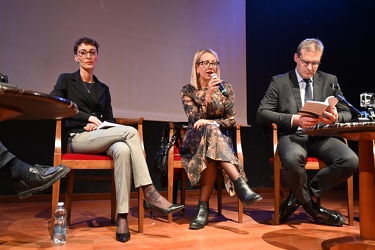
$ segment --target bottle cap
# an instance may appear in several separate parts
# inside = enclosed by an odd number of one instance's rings
[[[64,202],[58,202],[58,206],[64,206]]]

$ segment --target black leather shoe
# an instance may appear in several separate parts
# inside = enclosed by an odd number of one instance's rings
[[[150,211],[152,217],[152,211],[156,211],[160,212],[163,216],[176,212],[184,208],[184,205],[181,205],[173,204],[169,207],[167,208],[163,208],[155,206],[150,203],[146,200],[144,198],[144,203],[143,203],[145,211]]]
[[[333,226],[341,226],[344,224],[345,220],[343,216],[339,213],[333,210],[329,210],[325,208],[318,205],[319,207],[316,211],[316,215],[312,217],[319,222],[321,222],[321,223]]]
[[[20,199],[27,197],[38,191],[41,191],[47,188],[66,175],[70,170],[69,168],[62,164],[55,167],[43,166],[38,164],[28,170],[31,171],[27,177],[17,181],[14,184],[15,189]]]
[[[300,205],[300,204],[292,192],[290,192],[289,195],[280,205],[279,215],[279,219],[280,223],[282,223],[286,221],[298,208]]]
[[[199,229],[203,229],[208,222],[208,216],[209,212],[208,208],[208,204],[207,202],[199,201],[198,207],[198,211],[197,215],[191,222],[189,226],[189,229],[197,230]]]

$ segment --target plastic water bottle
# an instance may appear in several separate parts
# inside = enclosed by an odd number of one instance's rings
[[[54,243],[58,244],[62,244],[65,243],[66,239],[66,234],[67,224],[66,217],[67,213],[64,207],[64,202],[58,202],[58,207],[55,212],[54,214],[55,222],[54,220],[53,237]]]

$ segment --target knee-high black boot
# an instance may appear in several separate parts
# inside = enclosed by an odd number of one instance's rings
[[[237,180],[234,180],[232,181],[234,185],[235,191],[237,195],[241,201],[244,205],[250,205],[259,201],[262,200],[262,197],[254,192],[243,179],[240,175]]]
[[[198,206],[198,211],[197,215],[191,222],[189,228],[191,229],[195,229],[195,230],[204,228],[205,226],[208,222],[208,202],[199,201]]]

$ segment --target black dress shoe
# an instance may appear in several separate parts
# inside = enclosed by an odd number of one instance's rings
[[[20,199],[27,197],[38,191],[41,191],[47,188],[63,177],[68,173],[69,173],[70,169],[63,165],[62,164],[55,167],[42,166],[37,164],[29,170],[30,172],[27,177],[17,181],[14,184],[15,189]]]
[[[341,226],[344,224],[345,220],[343,216],[339,213],[333,210],[329,210],[325,208],[318,205],[319,207],[316,211],[316,215],[312,217],[319,222],[321,222],[321,223],[333,226]]]
[[[155,206],[150,203],[146,200],[144,198],[144,203],[143,203],[145,211],[150,211],[152,217],[153,217],[152,212],[152,211],[156,211],[160,212],[163,216],[176,212],[184,208],[184,205],[181,205],[173,204],[169,207],[167,208],[163,208]]]
[[[300,204],[297,199],[292,192],[290,192],[288,197],[280,204],[279,217],[280,224],[286,221],[298,208],[300,205]]]

